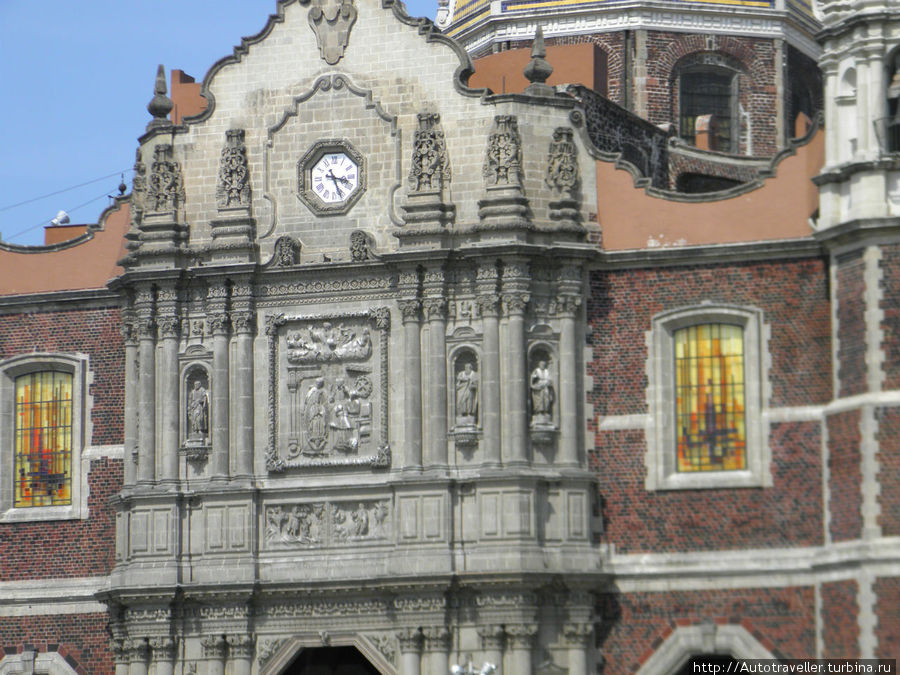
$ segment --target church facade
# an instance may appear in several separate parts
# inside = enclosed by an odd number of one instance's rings
[[[666,143],[701,166],[745,166],[747,133],[726,152],[681,149],[670,131],[646,132],[633,106],[613,107],[577,89],[547,84],[554,62],[537,35],[519,94],[472,88],[473,63],[461,44],[389,0],[281,0],[263,29],[213,66],[199,88],[159,71],[136,156],[133,187],[81,235],[37,248],[0,244],[4,292],[0,300],[0,673],[113,673],[117,675],[444,674],[455,664],[517,675],[534,673],[678,675],[700,658],[889,658],[900,648],[899,339],[898,155],[893,143],[900,17],[863,0],[822,2],[820,47],[796,31],[820,28],[810,13],[778,6],[780,27],[822,60],[826,127],[816,113],[797,140],[775,140],[737,186],[699,194],[674,191],[627,155],[598,145],[609,119],[649,149]],[[172,99],[195,116],[175,118]]]

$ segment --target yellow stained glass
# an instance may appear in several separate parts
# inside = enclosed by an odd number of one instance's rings
[[[675,332],[675,395],[677,462],[677,472],[741,470],[746,468],[746,443],[743,329],[739,326],[724,324],[705,324],[686,327]]]
[[[43,371],[20,376],[15,379],[15,436],[14,507],[25,507],[65,505],[71,504],[73,409],[72,397],[73,377],[69,372]]]

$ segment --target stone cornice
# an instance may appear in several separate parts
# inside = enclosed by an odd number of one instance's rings
[[[15,295],[0,296],[0,314],[18,313],[23,312],[35,313],[64,311],[70,309],[103,309],[119,307],[119,298],[118,294],[104,288]]]
[[[762,262],[782,259],[811,258],[823,256],[825,252],[821,244],[813,238],[805,238],[723,244],[717,244],[647,249],[633,249],[618,251],[606,251],[601,253],[599,262],[595,269],[610,270],[691,265],[731,264],[749,262]]]

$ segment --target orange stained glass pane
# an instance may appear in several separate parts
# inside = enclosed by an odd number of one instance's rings
[[[743,327],[727,324],[702,324],[679,329],[674,335],[675,367],[675,400],[677,471],[685,472],[741,470],[746,468],[746,442]]]
[[[54,371],[41,371],[20,376],[15,381],[14,462],[14,507],[20,508],[71,504],[72,472],[72,404],[73,375],[69,373]]]

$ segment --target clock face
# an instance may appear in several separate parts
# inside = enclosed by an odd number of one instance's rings
[[[327,204],[341,204],[347,202],[359,188],[359,167],[355,161],[344,152],[339,151],[323,154],[312,167],[310,174],[312,190],[318,198]]]

